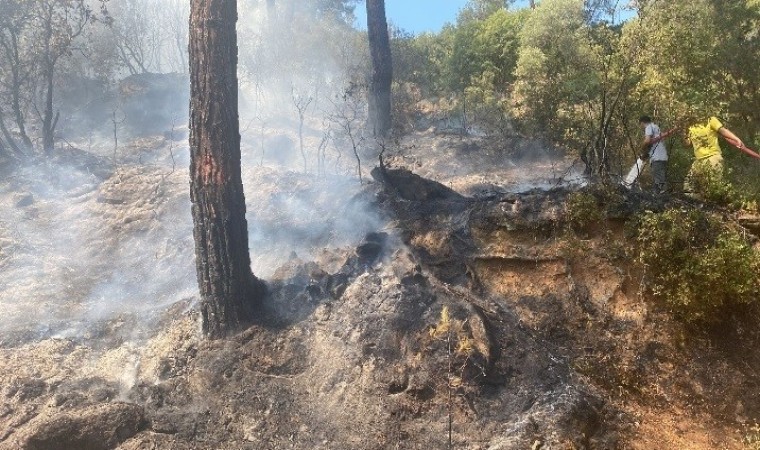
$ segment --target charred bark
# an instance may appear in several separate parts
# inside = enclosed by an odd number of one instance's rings
[[[211,338],[219,338],[239,330],[254,318],[256,307],[264,295],[264,285],[251,273],[245,203],[242,181],[238,108],[237,51],[236,23],[237,19],[236,0],[192,0],[191,7],[189,48],[191,89],[190,118],[190,146],[191,150],[190,181],[197,275],[201,297],[201,312],[204,333]]]
[[[384,0],[366,0],[368,34],[372,65],[368,103],[368,126],[372,131],[374,136],[386,136],[391,128],[391,86],[393,77],[391,52]]]

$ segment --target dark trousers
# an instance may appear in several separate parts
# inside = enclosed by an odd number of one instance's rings
[[[667,161],[651,161],[651,165],[653,177],[653,185],[655,192],[662,193],[667,192]]]

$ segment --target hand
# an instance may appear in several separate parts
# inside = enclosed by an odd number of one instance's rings
[[[732,145],[740,149],[741,149],[745,148],[743,142],[737,136],[736,138],[732,137],[727,137],[726,140]]]

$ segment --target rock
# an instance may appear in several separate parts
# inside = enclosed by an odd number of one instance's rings
[[[122,198],[113,198],[102,196],[98,196],[97,201],[97,202],[102,203],[114,205],[119,205],[124,204],[127,202]]]
[[[372,264],[380,255],[387,240],[388,235],[386,233],[378,232],[370,233],[365,237],[365,241],[356,248],[356,253],[362,263],[367,264]]]
[[[442,184],[435,181],[426,179],[406,169],[387,169],[380,167],[376,167],[371,172],[372,177],[386,186],[394,190],[400,198],[412,201],[440,201],[465,202],[466,198]]]
[[[66,449],[87,450],[110,450],[145,429],[147,425],[143,408],[137,405],[124,403],[113,403],[88,408],[78,411],[39,418],[29,424],[26,431],[18,441],[18,448],[24,450],[62,450]]]

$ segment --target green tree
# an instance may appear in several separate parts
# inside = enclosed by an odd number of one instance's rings
[[[760,22],[760,9],[756,0],[729,2],[719,2],[712,0],[686,0],[676,4],[672,2],[647,2],[641,8],[639,16],[624,27],[624,44],[634,59],[636,69],[642,78],[640,89],[643,97],[648,97],[653,108],[670,117],[681,117],[685,115],[720,115],[731,123],[732,127],[746,135],[755,136],[760,128],[760,66],[748,62],[760,59],[760,43],[757,26]],[[645,53],[636,48],[647,48]]]
[[[760,2],[753,0],[726,2],[714,0],[685,0],[677,3],[655,1],[639,2],[639,16],[627,23],[623,29],[620,52],[630,58],[633,70],[639,81],[636,85],[634,94],[639,110],[651,112],[660,118],[661,123],[685,123],[684,119],[694,120],[717,115],[749,145],[760,143],[760,66],[748,62],[760,60]],[[760,196],[760,166],[754,162],[747,164],[746,157],[733,150],[724,152],[731,179],[741,193],[751,196]],[[690,159],[690,149],[685,149],[682,159]]]
[[[577,106],[587,104],[593,100],[601,82],[597,69],[598,61],[590,36],[590,29],[585,20],[582,0],[546,0],[541,2],[527,19],[520,35],[520,48],[515,74],[517,78],[514,98],[518,114],[525,122],[529,130],[538,133],[547,133],[556,140],[566,139],[568,130],[577,134],[572,138],[581,139],[572,126],[579,112]]]
[[[625,146],[624,133],[626,119],[622,112],[628,104],[629,95],[636,81],[631,71],[629,59],[619,51],[620,28],[600,19],[599,13],[590,14],[590,10],[601,11],[599,5],[581,0],[544,0],[532,12],[521,31],[519,56],[515,73],[517,77],[513,102],[524,129],[531,133],[545,136],[567,148],[577,149],[589,172],[606,178],[615,168],[615,162],[620,161]]]
[[[457,20],[458,24],[464,24],[471,21],[477,21],[484,20],[497,11],[505,9],[514,1],[512,0],[468,0],[467,4],[460,11]]]

